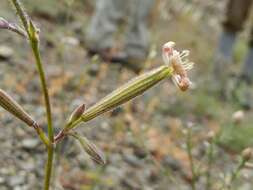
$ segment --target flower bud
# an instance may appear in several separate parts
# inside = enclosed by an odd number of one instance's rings
[[[232,116],[232,119],[235,124],[240,124],[243,120],[245,118],[245,114],[244,111],[240,110],[239,110],[235,112],[234,112]]]
[[[72,113],[69,119],[68,120],[68,125],[79,119],[81,117],[85,110],[85,104],[82,104],[76,108]]]
[[[82,136],[75,132],[71,132],[73,133],[68,133],[72,136],[77,140],[78,140],[81,145],[81,146],[84,150],[90,157],[95,163],[100,164],[102,165],[106,163],[105,157],[103,153],[95,144],[91,142],[86,138]]]
[[[252,158],[253,152],[251,148],[247,148],[243,150],[242,153],[242,157],[244,161],[248,161]]]
[[[0,90],[0,106],[2,107],[7,111],[11,113],[18,118],[24,122],[29,126],[33,126],[36,123],[26,111],[12,98],[4,91],[1,88]]]
[[[4,19],[5,18],[0,17],[0,29],[6,29],[16,33],[24,37],[26,37],[27,36],[25,31],[19,26],[17,24],[11,23]]]
[[[207,137],[206,137],[208,142],[212,142],[214,140],[215,136],[215,132],[214,131],[210,131],[207,133]]]
[[[183,51],[181,53],[173,49],[176,43],[172,42],[167,42],[163,47],[163,58],[166,64],[143,74],[135,78],[116,90],[111,93],[99,101],[94,105],[86,110],[79,119],[70,125],[67,125],[64,129],[65,133],[74,128],[81,122],[86,122],[91,120],[104,113],[113,109],[142,94],[149,89],[164,79],[171,77],[173,78],[177,86],[183,91],[187,90],[192,84],[187,75],[187,71],[193,69],[193,63],[184,58],[189,55],[189,51]]]

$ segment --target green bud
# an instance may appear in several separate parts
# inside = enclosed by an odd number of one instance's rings
[[[247,148],[242,151],[242,156],[243,160],[248,161],[252,158],[253,152],[251,148]]]
[[[29,126],[33,126],[35,123],[35,122],[32,118],[17,102],[10,96],[4,91],[1,88],[0,90],[0,106],[2,107],[7,111],[11,113],[18,118],[24,122]]]
[[[215,138],[215,132],[213,131],[209,131],[207,134],[207,141],[209,142],[213,142],[213,141]]]
[[[86,138],[83,136],[82,136],[75,132],[70,132],[72,133],[68,133],[72,136],[81,144],[81,146],[84,150],[90,157],[95,163],[100,164],[102,165],[106,163],[105,157],[103,153],[95,144],[91,142]]]
[[[85,110],[85,104],[82,104],[76,108],[72,113],[69,119],[68,120],[68,124],[66,125],[69,125],[80,118],[84,112]]]

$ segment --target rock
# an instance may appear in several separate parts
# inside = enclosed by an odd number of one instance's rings
[[[1,177],[0,178],[0,185],[4,184],[5,182],[5,178]]]
[[[243,184],[240,188],[240,190],[251,190],[252,189],[252,185],[250,183],[247,183]]]
[[[121,180],[121,184],[127,188],[128,189],[141,190],[141,188],[140,188],[138,183],[134,180],[129,178],[124,178]]]
[[[143,148],[139,147],[135,147],[134,150],[134,152],[135,156],[136,156],[141,159],[143,159],[147,157],[148,156],[147,151]]]
[[[181,168],[181,166],[179,162],[170,156],[165,156],[162,163],[163,163],[163,165],[170,168],[175,171],[178,170],[182,169]]]
[[[120,179],[120,178],[124,178],[124,174],[125,174],[123,170],[119,170],[118,167],[112,166],[109,165],[106,169],[106,174],[113,177],[113,181],[116,181]]]
[[[89,75],[94,76],[96,76],[98,73],[100,69],[100,66],[99,65],[95,63],[91,63],[89,66],[88,71]]]
[[[24,189],[20,186],[15,186],[13,190],[22,190]]]
[[[9,179],[8,184],[12,187],[13,187],[24,184],[25,180],[25,176],[23,175],[18,175],[14,176],[11,176]]]
[[[130,154],[125,154],[124,156],[124,160],[130,165],[134,167],[138,167],[142,166],[142,162],[135,156]]]
[[[153,183],[157,182],[158,181],[160,176],[159,175],[159,171],[156,169],[151,169],[149,172],[148,177],[149,181]]]
[[[6,60],[11,58],[14,53],[13,49],[11,49],[10,47],[6,46],[2,46],[4,45],[0,46],[0,59]]]
[[[39,144],[39,140],[35,138],[31,138],[29,139],[25,139],[21,142],[22,146],[22,148],[30,150],[35,149]]]
[[[62,38],[61,41],[63,44],[74,47],[74,46],[78,46],[79,44],[79,40],[77,38],[69,36],[66,36]]]
[[[33,159],[34,158],[31,158],[26,161],[22,162],[21,167],[22,165],[22,169],[28,172],[33,172],[36,167],[35,163]]]

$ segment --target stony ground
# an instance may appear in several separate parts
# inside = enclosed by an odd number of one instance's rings
[[[193,127],[193,151],[194,161],[204,172],[207,167],[206,148],[207,150],[206,133],[211,130],[218,134],[220,140],[215,147],[215,158],[211,173],[212,189],[217,189],[222,182],[223,174],[229,173],[238,162],[237,156],[241,149],[252,144],[250,138],[253,133],[251,127],[252,115],[251,111],[243,112],[243,120],[238,124],[234,123],[233,114],[241,108],[234,103],[221,101],[215,94],[210,94],[209,88],[211,84],[208,78],[211,68],[212,56],[220,28],[219,24],[224,6],[224,2],[216,1],[205,2],[200,0],[191,1],[173,0],[169,3],[165,0],[161,0],[155,9],[151,20],[152,44],[149,58],[145,64],[145,71],[162,64],[161,54],[160,50],[163,43],[170,40],[177,42],[179,48],[191,49],[191,59],[197,64],[190,76],[195,83],[195,88],[185,93],[180,92],[169,80],[161,83],[140,97],[129,103],[86,124],[81,124],[78,130],[100,147],[106,153],[107,161],[106,166],[97,166],[83,153],[78,145],[70,138],[59,149],[60,153],[57,157],[54,178],[55,185],[54,189],[79,190],[99,189],[108,190],[150,190],[191,189],[191,173],[189,159],[185,149],[186,137],[184,132],[190,123]],[[48,0],[42,3],[38,1],[26,0],[24,3],[41,30],[41,46],[43,59],[46,70],[50,94],[52,98],[54,125],[59,129],[70,113],[77,105],[84,102],[88,107],[111,91],[135,76],[133,72],[123,67],[103,62],[97,57],[89,58],[86,53],[84,40],[85,28],[92,12],[93,1],[65,1],[61,3]],[[0,151],[0,190],[15,189],[13,190],[41,189],[45,162],[45,150],[33,130],[28,128],[1,109],[0,114]],[[0,31],[0,88],[4,89],[14,97],[40,123],[46,128],[45,112],[37,74],[33,58],[28,45],[24,40],[6,31]],[[251,189],[252,182],[248,179],[253,175],[250,169],[245,169],[241,178],[234,184],[234,189]],[[0,15],[15,22],[15,17],[9,4],[5,1],[0,1]],[[239,63],[245,53],[245,34],[241,35],[235,54],[235,60]],[[197,189],[204,189],[205,181],[205,174],[198,180]],[[239,64],[234,66],[239,68]]]

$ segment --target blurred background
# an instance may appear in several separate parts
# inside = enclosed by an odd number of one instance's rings
[[[163,64],[161,53],[161,46],[168,41],[176,42],[178,49],[189,49],[191,53],[189,59],[195,63],[195,67],[190,73],[190,77],[194,84],[191,90],[182,93],[170,80],[164,81],[131,102],[86,124],[81,124],[77,130],[101,148],[106,155],[107,165],[101,166],[94,164],[75,142],[69,139],[59,149],[60,154],[57,156],[54,177],[54,189],[79,190],[180,190],[193,189],[192,181],[196,181],[196,189],[220,189],[226,181],[227,177],[239,163],[238,158],[243,149],[252,145],[253,128],[252,99],[252,89],[251,80],[244,75],[244,70],[253,72],[251,61],[251,27],[250,0],[244,7],[248,10],[230,17],[243,25],[243,29],[230,27],[223,23],[228,20],[227,6],[228,1],[178,0],[144,0],[120,1],[64,0],[60,1],[46,0],[22,0],[23,4],[30,15],[40,29],[42,57],[46,72],[52,104],[54,124],[58,129],[63,128],[62,124],[77,105],[84,103],[89,107],[101,98],[138,74]],[[0,190],[12,189],[16,190],[41,189],[42,185],[45,159],[44,148],[34,132],[0,108]],[[14,97],[46,129],[46,122],[40,85],[33,57],[27,42],[19,36],[3,30],[0,33],[0,86]],[[234,183],[232,189],[251,190],[253,173],[250,166],[243,170],[240,176]],[[10,3],[2,0],[0,4],[0,15],[10,21],[18,22]],[[213,144],[212,164],[210,167],[208,151]],[[191,160],[200,176],[193,177]],[[210,132],[215,133],[215,139],[210,144]],[[207,175],[210,175],[210,186],[206,185]],[[192,148],[189,157],[189,141]],[[248,1],[238,1],[244,4]],[[238,2],[234,7],[239,7]]]

